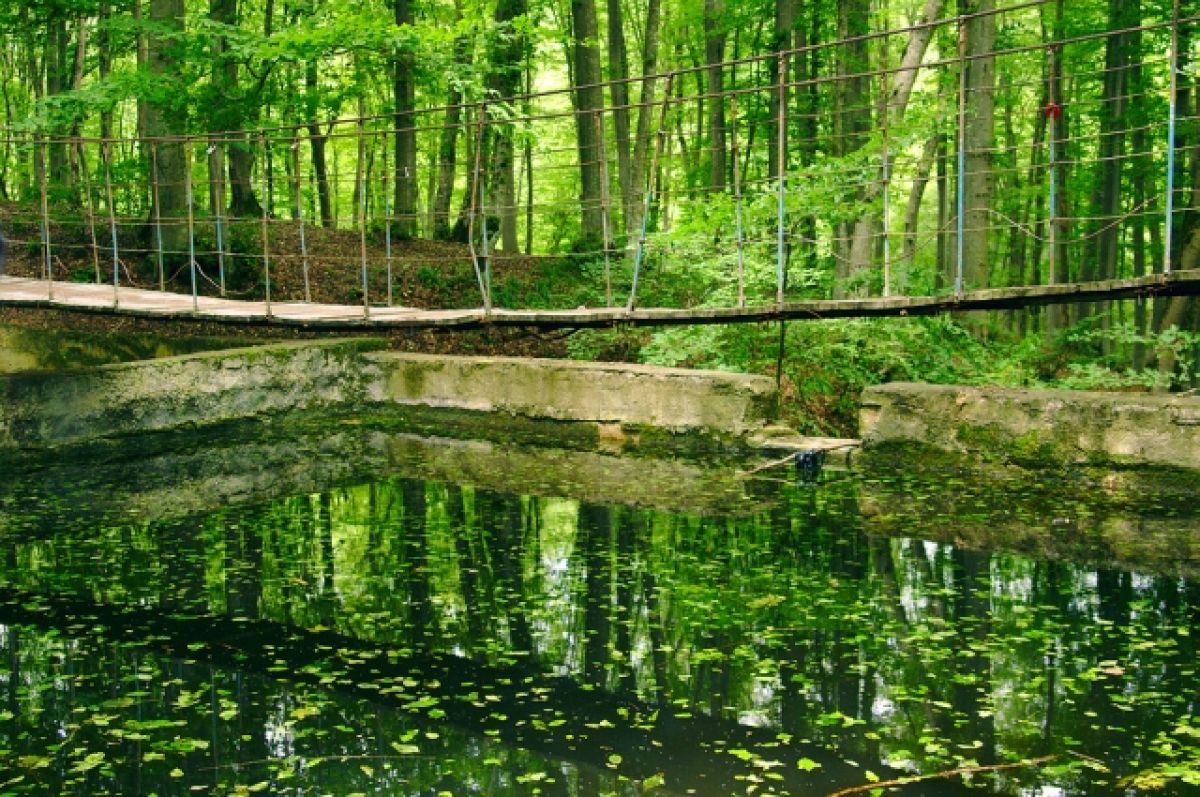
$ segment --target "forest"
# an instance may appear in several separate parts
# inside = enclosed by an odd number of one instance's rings
[[[998,5],[992,0],[644,0],[399,0],[347,3],[340,0],[38,0],[0,7],[0,223],[30,275],[166,286],[249,296],[272,290],[351,303],[428,300],[492,306],[734,306],[808,297],[848,298],[1093,281],[1197,268],[1200,257],[1200,80],[1195,71],[1197,10],[1189,0],[1033,0]],[[570,355],[764,372],[776,375],[798,424],[822,431],[851,429],[858,388],[890,379],[1148,390],[1193,388],[1200,356],[1200,311],[1192,298],[1080,303],[972,316],[579,332],[564,343]]]

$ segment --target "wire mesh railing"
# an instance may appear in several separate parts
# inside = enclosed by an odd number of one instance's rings
[[[361,304],[363,314],[404,303],[413,274],[428,266],[460,269],[473,282],[485,313],[497,306],[496,271],[554,260],[574,266],[600,305],[631,310],[644,301],[751,306],[812,297],[853,298],[964,292],[970,288],[1092,281],[1170,271],[1181,263],[1177,236],[1190,217],[1195,189],[1179,158],[1197,160],[1197,110],[1179,102],[1194,86],[1180,87],[1180,63],[1191,59],[1193,17],[1166,19],[1045,39],[1047,1],[1033,2],[623,81],[642,93],[636,100],[587,108],[581,87],[359,118],[314,119],[244,131],[116,138],[37,131],[0,131],[9,183],[31,201],[8,206],[6,237],[41,279],[111,283],[116,307],[122,286],[149,287],[189,294],[195,309],[205,295],[250,298],[263,302],[331,300]],[[342,294],[319,293],[313,282],[317,275],[336,275]],[[1112,45],[1133,46],[1149,57],[1113,59]],[[411,242],[438,239],[446,243],[434,251]],[[615,81],[592,86],[611,95]]]

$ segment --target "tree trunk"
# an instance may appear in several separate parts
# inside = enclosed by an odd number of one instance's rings
[[[136,62],[139,74],[143,74],[149,70],[149,47],[147,37],[143,30],[143,13],[142,8],[144,0],[132,0],[132,6],[131,10],[136,32],[135,36]],[[148,105],[139,92],[137,100],[137,131],[140,138],[146,136]]]
[[[642,223],[642,198],[651,176],[646,174],[649,149],[652,143],[650,128],[654,107],[657,64],[661,21],[661,0],[648,0],[642,58],[642,79],[639,95],[637,120],[630,183],[621,187],[626,234],[630,236],[636,234]]]
[[[187,242],[187,226],[182,222],[187,213],[187,161],[184,143],[171,137],[187,133],[186,93],[181,86],[179,91],[161,91],[156,102],[146,102],[145,133],[150,138],[164,138],[157,143],[158,216],[162,221],[163,248],[171,252],[184,252]],[[163,86],[169,86],[178,79],[182,69],[182,54],[171,34],[183,34],[186,7],[183,0],[150,0],[150,21],[157,32],[149,35],[147,43],[147,64],[150,72]]]
[[[966,105],[964,141],[965,149],[965,173],[958,178],[964,181],[963,258],[963,277],[965,286],[986,287],[989,282],[988,229],[991,222],[989,211],[993,196],[992,151],[995,143],[994,114],[995,58],[989,55],[994,48],[996,32],[996,17],[993,13],[995,0],[966,0],[964,12],[976,14],[966,22]]]
[[[439,136],[436,185],[432,201],[432,236],[438,240],[451,240],[450,210],[455,178],[459,129],[462,122],[462,111],[461,104],[463,100],[461,85],[458,81],[450,81],[446,102],[447,108]],[[464,68],[471,67],[471,56],[470,39],[466,36],[459,36],[454,43],[454,60]],[[458,23],[462,17],[461,2],[455,2],[455,19]]]
[[[246,98],[242,96],[239,80],[238,62],[229,52],[229,42],[227,36],[217,35],[213,41],[213,81],[217,96],[210,120],[210,133],[242,131],[246,128],[245,109]],[[255,158],[252,144],[243,135],[235,139],[227,139],[230,200],[229,213],[234,216],[247,217],[260,217],[263,211],[252,187],[252,175]],[[235,29],[239,23],[238,0],[210,0],[210,18],[215,23]]]
[[[506,100],[520,93],[525,52],[528,45],[525,37],[521,32],[520,22],[528,12],[526,0],[499,0],[495,8],[492,51],[492,71],[489,81],[490,87],[498,98]],[[492,125],[490,153],[494,178],[492,182],[493,200],[490,207],[498,213],[500,221],[500,250],[509,253],[519,253],[517,229],[517,207],[515,169],[514,129],[511,123]]]
[[[1049,165],[1057,185],[1056,207],[1048,208],[1053,241],[1050,247],[1052,262],[1048,275],[1050,284],[1062,284],[1069,281],[1068,250],[1066,243],[1067,232],[1065,195],[1066,191],[1066,115],[1070,111],[1064,111],[1060,114],[1053,114],[1049,120],[1048,137],[1054,142],[1055,160]],[[1056,46],[1050,50],[1051,62],[1048,77],[1048,97],[1052,104],[1062,105],[1062,46]],[[1067,325],[1067,305],[1051,305],[1046,310],[1044,331],[1047,337],[1053,337]],[[1065,34],[1063,19],[1063,0],[1056,2],[1052,36],[1055,41],[1061,40]],[[1045,15],[1043,11],[1042,21],[1043,35],[1045,40]]]
[[[837,48],[837,80],[834,89],[833,149],[835,156],[846,157],[860,150],[867,142],[872,124],[868,48],[866,39],[870,9],[869,0],[844,0],[838,7],[838,39],[851,39]],[[877,213],[865,212],[859,218],[837,225],[834,251],[837,257],[834,296],[840,298],[852,295],[865,296],[868,288],[861,278],[870,270],[875,241],[880,225]],[[871,190],[865,183],[870,177],[865,171],[862,176],[864,183],[853,190],[855,202],[867,204]]]
[[[417,235],[417,147],[414,110],[415,88],[413,54],[403,47],[398,48],[393,58],[393,93],[395,116],[394,152],[395,156],[395,213],[397,217],[396,234],[402,238],[411,238]],[[411,0],[393,0],[394,21],[397,26],[410,26],[415,22]]]
[[[69,36],[66,17],[57,12],[49,19],[43,61],[46,67],[46,95],[52,97],[67,91],[70,77],[67,62],[67,54],[69,47]],[[48,178],[53,185],[65,186],[69,184],[69,175],[67,155],[67,147],[64,141],[51,141],[49,148],[49,167]]]
[[[723,0],[705,0],[704,11],[705,52],[708,102],[708,143],[710,155],[709,186],[713,192],[723,192],[726,186],[726,126],[723,82],[726,36]]]
[[[918,27],[937,19],[941,13],[944,0],[926,0],[916,27],[910,34],[900,65],[893,77],[888,104],[892,110],[894,122],[899,123],[903,118],[923,60],[936,28],[931,25],[927,27]]]
[[[306,125],[309,137],[314,174],[317,186],[319,214],[322,226],[332,228],[335,224],[333,216],[326,156],[326,137],[323,133],[317,114],[319,98],[317,63],[314,57],[306,63],[305,80]]]
[[[1114,278],[1117,274],[1120,225],[1115,223],[1121,209],[1121,186],[1125,147],[1125,131],[1127,127],[1128,96],[1131,62],[1140,43],[1131,31],[1107,36],[1105,47],[1105,70],[1103,76],[1103,91],[1099,113],[1099,137],[1097,147],[1097,174],[1091,197],[1091,215],[1094,219],[1093,240],[1089,254],[1081,265],[1080,280],[1088,281]],[[1108,30],[1115,31],[1137,26],[1140,17],[1140,0],[1109,0],[1108,17]],[[1107,314],[1112,305],[1111,301],[1078,305],[1080,317],[1097,313],[1105,313],[1100,325],[1106,329],[1112,324]]]
[[[769,93],[769,117],[767,121],[769,148],[769,177],[773,180],[779,179],[786,165],[780,162],[780,150],[787,151],[787,141],[786,130],[781,132],[785,138],[781,147],[779,140],[780,132],[778,121],[782,107],[786,107],[789,93],[785,88],[782,92],[777,89],[780,78],[779,71],[782,59],[775,58],[770,60],[770,73],[773,86]],[[798,0],[775,0],[775,27],[772,51],[783,52],[790,48],[799,13]]]
[[[98,76],[101,82],[106,82],[111,74],[112,58],[112,46],[111,37],[107,28],[112,11],[111,0],[101,0],[98,7],[98,19],[97,23],[98,31],[96,39]],[[100,136],[103,140],[112,138],[113,132],[113,111],[106,108],[100,112]]]
[[[595,0],[571,0],[572,47],[571,56],[575,86],[572,96],[574,100],[580,175],[581,227],[581,239],[578,243],[585,249],[597,249],[603,233],[600,184],[599,151],[594,119],[595,112],[603,108],[603,98],[600,83],[602,78],[598,42],[598,25]]]
[[[630,188],[634,182],[632,170],[633,166],[630,145],[629,73],[627,48],[625,36],[623,8],[620,0],[607,0],[607,17],[610,93],[615,138],[614,145],[617,157],[619,194],[622,198],[622,216],[624,229],[628,230],[628,207],[625,199],[637,193]]]
[[[1172,257],[1172,269],[1188,270],[1200,267],[1200,137],[1177,135],[1177,158],[1178,166],[1176,186],[1182,188],[1185,184],[1181,178],[1186,174],[1192,179],[1187,202],[1178,216],[1178,258]],[[1179,76],[1176,99],[1179,114],[1184,117],[1195,113],[1200,104],[1200,79],[1189,78],[1187,54],[1190,50],[1190,30],[1182,26],[1179,35]],[[1155,331],[1161,334],[1174,327],[1184,330],[1194,329],[1200,319],[1196,297],[1180,296],[1167,299]],[[1157,356],[1157,369],[1163,377],[1174,378],[1180,353],[1170,347],[1160,346]]]

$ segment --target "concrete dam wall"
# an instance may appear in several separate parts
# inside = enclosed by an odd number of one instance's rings
[[[715,372],[551,360],[481,357],[447,357],[389,352],[379,340],[352,340],[321,343],[283,343],[59,372],[27,372],[0,376],[0,450],[49,448],[133,434],[208,425],[275,413],[315,410],[350,410],[374,406],[402,406],[592,425],[596,435],[640,428],[742,437],[765,426],[774,405],[774,384],[766,377]]]

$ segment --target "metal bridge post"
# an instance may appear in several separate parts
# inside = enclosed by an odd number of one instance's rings
[[[120,265],[117,230],[111,178],[111,149],[108,141],[104,140],[101,144],[101,149],[104,172],[105,187],[112,249],[113,305],[115,310],[119,305],[119,271]]]
[[[53,300],[54,296],[52,264],[52,253],[49,229],[49,223],[46,152],[48,138],[44,135],[37,137],[35,144],[35,169],[40,191],[41,221],[41,229],[44,266],[48,292],[48,300]]]
[[[480,260],[474,237],[476,215],[479,211],[480,183],[484,119],[486,114],[486,103],[480,103],[477,115],[477,123],[475,147],[475,156],[470,184],[470,208],[468,216],[468,245],[485,312],[490,312],[489,292],[480,265]]]
[[[269,195],[270,187],[268,176],[267,141],[265,131],[259,131],[259,142],[262,155],[260,162],[260,185],[262,200],[260,204],[262,208],[261,219],[261,239],[264,281],[264,296],[265,314],[268,319],[272,316],[272,304],[270,270],[269,224],[269,208],[271,204]]]
[[[195,240],[194,197],[192,171],[193,161],[193,141],[189,138],[184,138],[183,143],[185,154],[185,187],[187,218],[189,271],[191,284],[192,306],[193,312],[198,311],[198,302],[197,265],[195,250]]]
[[[964,269],[965,189],[966,73],[966,61],[967,27],[965,18],[960,16],[958,20],[959,28],[958,54],[959,58],[959,81],[958,90],[956,202],[956,252],[955,295],[961,295],[963,291]]]
[[[779,172],[777,176],[777,245],[776,249],[777,283],[777,302],[781,307],[785,300],[786,272],[786,181],[787,167],[786,163],[787,103],[787,69],[788,61],[786,51],[781,51],[778,57],[778,82],[777,155]]]
[[[304,289],[304,299],[306,303],[311,302],[311,293],[308,256],[305,224],[301,196],[300,164],[299,155],[299,139],[293,130],[290,152],[292,169],[293,212],[298,222],[299,243],[301,252]]]
[[[1177,100],[1178,87],[1179,55],[1178,33],[1180,12],[1180,0],[1173,0],[1169,65],[1170,70],[1169,93],[1169,111],[1166,168],[1165,223],[1163,239],[1164,249],[1163,274],[1170,274],[1172,266],[1174,195],[1175,190],[1174,181],[1176,154]]]
[[[1049,177],[1048,196],[1049,208],[1048,217],[1049,221],[1048,238],[1048,284],[1053,285],[1057,280],[1058,216],[1057,153],[1058,119],[1061,111],[1056,101],[1055,91],[1056,81],[1054,77],[1056,67],[1054,46],[1048,48],[1048,88],[1047,92],[1048,102],[1045,112],[1048,129],[1048,163]]]
[[[357,212],[360,240],[361,275],[364,319],[370,319],[369,282],[369,270],[368,266],[366,232],[367,219],[366,214],[367,210],[365,168],[365,124],[361,115],[356,124],[357,145],[356,150],[356,186],[359,196],[359,205]]]
[[[220,141],[212,138],[207,149],[209,160],[211,203],[214,219],[218,264],[219,286],[219,293],[223,298],[226,294],[226,287],[223,220],[222,210],[225,196],[224,167],[224,157]]]
[[[612,308],[613,303],[612,283],[611,274],[611,231],[609,183],[608,165],[604,134],[604,128],[601,112],[597,110],[593,115],[598,151],[598,158],[600,174],[602,237],[606,294],[606,307]]]
[[[745,300],[744,255],[745,240],[741,186],[741,175],[737,134],[738,123],[737,108],[737,95],[735,90],[730,97],[730,132],[735,216],[736,255],[738,289],[738,307],[745,308]]]
[[[394,287],[391,224],[392,224],[388,183],[389,172],[388,159],[388,141],[386,128],[382,134],[382,178],[381,183],[384,224],[386,278],[387,307],[394,306]]]
[[[159,194],[158,148],[156,141],[150,141],[150,146],[152,189],[152,198],[156,246],[156,260],[158,275],[159,290],[165,292],[165,275],[161,213]]]
[[[890,158],[888,132],[890,109],[890,104],[887,37],[881,41],[882,65],[880,72],[881,167],[882,217],[883,276],[883,297],[891,296],[892,270],[890,239]]]

